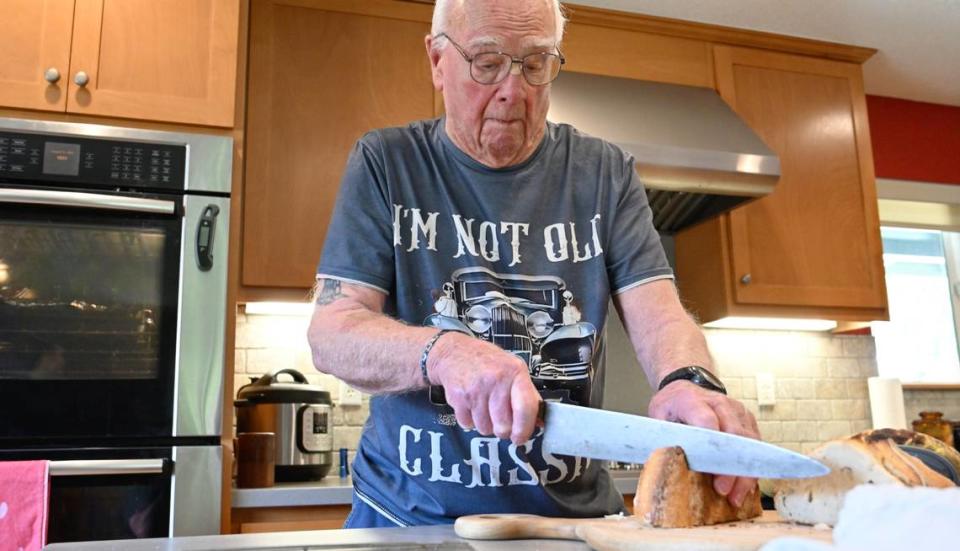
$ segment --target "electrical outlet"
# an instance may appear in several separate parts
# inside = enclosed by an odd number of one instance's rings
[[[775,379],[773,373],[757,373],[755,377],[756,383],[757,398],[759,406],[774,406],[776,402],[775,389]]]
[[[360,406],[362,402],[362,395],[360,391],[351,387],[346,383],[340,380],[339,393],[339,397],[338,404],[341,406]]]

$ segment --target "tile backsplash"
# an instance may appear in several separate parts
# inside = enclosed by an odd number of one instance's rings
[[[956,422],[960,422],[960,390],[904,390],[905,412],[908,424],[915,419],[919,419],[919,411],[939,411],[943,413],[945,419]]]
[[[872,427],[866,379],[877,374],[876,354],[873,337],[867,336],[839,336],[823,333],[705,329],[705,333],[720,374],[732,396],[741,400],[757,417],[764,440],[806,453],[826,440],[851,434]],[[234,392],[253,377],[288,367],[301,371],[311,383],[330,391],[333,402],[338,403],[340,384],[334,377],[317,372],[313,366],[305,336],[309,319],[305,316],[247,315],[240,311],[237,317],[235,384]],[[338,406],[334,408],[335,448],[356,449],[361,430],[369,411],[369,397],[365,395],[361,406]],[[939,409],[950,419],[960,420],[960,402],[957,391],[906,391],[905,396],[908,421],[922,409]],[[770,374],[774,377],[775,405],[758,406],[756,374]],[[609,368],[629,369],[619,361],[612,361],[617,335],[611,330]]]
[[[877,375],[876,353],[873,336],[839,336],[826,333],[705,329],[705,333],[719,372],[731,395],[741,400],[756,417],[764,440],[805,453],[826,441],[871,428],[871,420],[866,378]],[[774,406],[759,406],[757,398],[756,374],[772,374],[774,381]]]
[[[305,375],[310,383],[319,386],[330,393],[335,405],[333,409],[334,435],[334,449],[347,448],[351,453],[355,451],[360,437],[361,430],[369,412],[369,397],[364,394],[361,406],[342,406],[338,404],[340,383],[334,376],[321,373],[314,368],[306,336],[309,316],[283,315],[248,315],[241,311],[237,314],[234,386],[234,397],[241,386],[264,374],[286,368],[292,368]],[[286,380],[286,376],[281,376],[282,380]]]
[[[827,333],[718,329],[703,329],[718,372],[731,396],[741,400],[757,419],[764,440],[801,452],[807,452],[828,440],[868,429],[872,426],[867,389],[867,378],[877,374],[874,340],[869,336],[840,336]],[[608,371],[605,389],[604,408],[645,415],[652,390],[643,376],[623,327],[615,317],[611,317],[607,332],[607,359]],[[759,406],[756,381],[758,373],[773,377],[774,402],[772,406]]]

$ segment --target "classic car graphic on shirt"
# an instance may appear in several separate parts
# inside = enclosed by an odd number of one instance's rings
[[[533,383],[545,399],[558,400],[584,405],[588,404],[594,372],[592,360],[597,329],[591,323],[580,321],[581,315],[573,303],[573,296],[562,279],[556,277],[500,274],[479,266],[457,270],[451,276],[451,281],[443,284],[443,293],[434,303],[435,313],[426,318],[424,325],[458,331],[493,343],[514,354],[527,364]]]

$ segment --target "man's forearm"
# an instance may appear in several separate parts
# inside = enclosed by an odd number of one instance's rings
[[[437,329],[406,325],[377,311],[362,297],[352,296],[358,289],[340,291],[338,282],[319,292],[316,308],[308,333],[314,364],[320,371],[333,375],[362,391],[370,393],[402,392],[424,387],[419,367],[419,360],[424,346]]]
[[[638,350],[638,357],[652,387],[656,389],[662,379],[673,370],[686,366],[697,365],[715,371],[702,330],[684,313],[682,318],[678,317],[652,327],[647,328],[647,335],[643,341],[647,344]]]
[[[630,290],[616,296],[614,300],[638,359],[646,374],[650,384],[655,390],[664,376],[674,370],[684,366],[697,365],[713,370],[712,361],[702,331],[681,306],[672,282],[661,279]]]

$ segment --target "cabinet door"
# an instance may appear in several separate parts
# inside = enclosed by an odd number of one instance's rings
[[[730,242],[735,302],[751,304],[886,308],[886,299],[874,175],[861,70],[856,64],[719,46],[715,50],[716,83],[722,96],[781,158],[782,176],[773,194],[730,213]]]
[[[705,41],[612,28],[595,25],[573,23],[568,26],[563,42],[563,51],[567,59],[564,71],[577,72],[710,88],[714,85],[713,59],[709,42]]]
[[[0,8],[0,65],[0,105],[8,107],[55,111],[64,111],[66,103],[66,84],[68,80],[70,47],[73,18],[74,0],[5,0]],[[45,73],[51,69],[60,75],[53,84],[45,80]]]
[[[226,127],[233,127],[239,29],[239,0],[77,0],[69,79],[68,112]],[[81,87],[74,82],[80,72],[86,75],[87,83]]]
[[[350,513],[352,507],[348,504],[341,505],[269,507],[257,508],[234,508],[231,512],[231,533],[256,533],[290,531],[318,530],[341,529]]]
[[[396,125],[433,116],[434,96],[423,38],[429,31],[429,6],[379,2],[394,11],[376,15],[349,12],[350,6],[343,2],[255,0],[251,8],[250,60],[248,81],[247,152],[243,202],[242,286],[310,288],[313,279],[344,166],[352,146],[365,131],[380,127]]]

